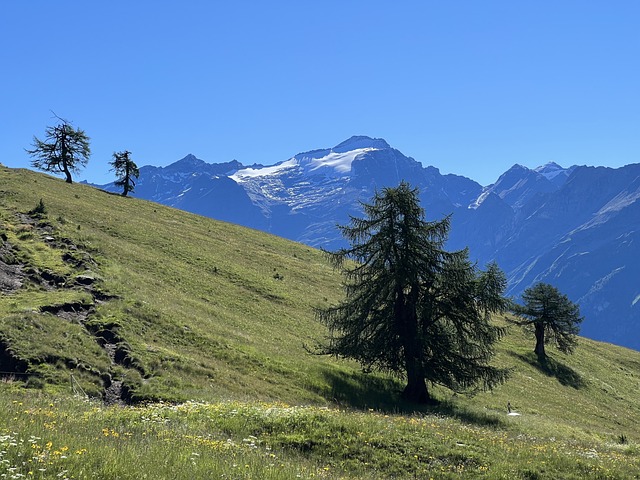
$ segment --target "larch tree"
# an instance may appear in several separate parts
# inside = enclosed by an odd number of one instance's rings
[[[319,349],[320,353],[355,359],[367,371],[384,371],[406,379],[402,397],[417,404],[432,401],[426,382],[443,385],[455,391],[492,388],[506,379],[507,371],[489,365],[494,345],[505,330],[489,323],[490,313],[504,309],[503,286],[495,269],[488,270],[484,275],[488,287],[482,288],[483,276],[469,260],[467,251],[447,252],[443,247],[449,232],[449,216],[439,221],[427,222],[419,202],[418,191],[404,182],[395,188],[387,188],[376,194],[370,204],[363,203],[364,218],[352,218],[350,224],[339,228],[351,246],[328,254],[333,265],[341,271],[345,279],[345,298],[340,304],[317,311],[318,319],[329,327],[329,337]]]
[[[116,152],[113,155],[113,160],[110,164],[115,172],[117,178],[114,184],[119,187],[123,188],[122,196],[127,196],[128,193],[134,191],[135,183],[139,175],[139,170],[136,164],[131,159],[131,152],[124,150],[126,151]]]
[[[60,124],[46,129],[45,134],[45,140],[41,140],[34,136],[33,149],[26,151],[33,157],[32,166],[47,172],[59,172],[64,174],[66,183],[72,183],[72,172],[78,172],[80,168],[86,166],[90,156],[89,138],[83,130],[74,128],[68,121],[62,120]]]
[[[576,337],[579,332],[579,326],[583,319],[580,314],[579,306],[571,301],[554,286],[540,282],[525,290],[522,296],[524,305],[514,304],[513,311],[517,317],[515,323],[533,330],[535,335],[536,341],[534,352],[540,360],[545,360],[546,356],[545,345],[550,342],[554,342],[558,349],[565,353],[572,353],[577,343]]]
[[[492,313],[503,313],[508,310],[511,305],[511,301],[503,296],[507,286],[507,280],[506,276],[495,261],[488,263],[486,271],[479,272],[476,282],[476,293],[478,305],[485,314],[488,320]]]

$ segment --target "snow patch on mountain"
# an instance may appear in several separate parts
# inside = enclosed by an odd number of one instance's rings
[[[323,157],[312,159],[309,163],[309,171],[314,171],[325,168],[329,168],[338,173],[350,173],[353,161],[365,153],[378,150],[374,148],[362,148],[341,153],[332,151],[331,153]]]
[[[477,199],[472,202],[467,208],[475,210],[493,193],[491,189],[485,186],[484,190]]]
[[[257,168],[246,168],[238,171],[229,177],[239,183],[251,178],[274,176],[286,173],[290,173],[291,170],[298,168],[301,174],[312,173],[322,173],[329,177],[340,176],[351,173],[353,162],[367,153],[373,152],[378,150],[377,148],[367,147],[344,152],[337,152],[332,149],[330,150],[316,151],[297,155],[289,160],[274,165]]]
[[[566,172],[566,169],[554,162],[550,162],[542,166],[535,168],[534,171],[541,174],[547,178],[547,179],[551,180],[557,176]]]
[[[249,168],[241,169],[229,177],[238,183],[240,181],[244,178],[252,178],[276,175],[284,171],[298,166],[296,159],[290,159],[290,160],[276,164],[276,165],[257,168]]]
[[[330,149],[322,149],[301,153],[286,161],[270,166],[255,168],[251,167],[243,168],[229,177],[238,183],[246,182],[250,179],[254,179],[296,173],[302,176],[309,173],[322,173],[329,178],[341,177],[351,173],[353,162],[372,152],[390,149],[389,145],[385,140],[361,136],[354,136],[349,139]]]

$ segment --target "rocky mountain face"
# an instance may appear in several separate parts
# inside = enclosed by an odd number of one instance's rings
[[[256,165],[245,166],[236,161],[211,165],[191,155],[167,167],[142,166],[134,195],[206,216],[262,230],[314,246],[332,250],[344,244],[336,225],[347,223],[350,215],[361,215],[360,202],[370,200],[376,190],[405,180],[420,190],[421,201],[429,220],[452,214],[452,224],[448,249],[470,248],[470,256],[482,266],[495,259],[509,278],[509,295],[516,297],[526,288],[539,281],[553,284],[579,304],[585,319],[581,334],[640,350],[640,237],[640,163],[616,169],[574,166],[567,168],[551,163],[535,169],[515,165],[487,188],[463,176],[442,174],[435,167],[428,167],[392,148],[384,140],[365,137],[353,137],[333,148],[305,152],[271,166]],[[101,188],[117,191],[112,184]]]

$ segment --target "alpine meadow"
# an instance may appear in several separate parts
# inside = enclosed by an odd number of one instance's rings
[[[492,308],[486,319],[493,340],[491,364],[497,373],[508,372],[506,382],[490,382],[492,389],[468,395],[427,380],[430,404],[413,403],[402,397],[407,378],[384,371],[367,373],[356,360],[316,354],[312,346],[329,344],[333,333],[316,315],[346,301],[344,279],[322,251],[272,235],[126,196],[34,172],[1,166],[0,171],[0,339],[0,478],[105,479],[284,479],[307,478],[344,479],[486,478],[491,479],[640,479],[640,352],[579,337],[571,353],[549,348],[542,363],[534,351],[534,338],[508,313]]]

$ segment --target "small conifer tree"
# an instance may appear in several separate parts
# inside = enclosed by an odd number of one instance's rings
[[[580,315],[579,306],[570,301],[567,296],[551,285],[540,282],[525,290],[522,296],[524,305],[513,305],[513,311],[517,316],[515,323],[528,328],[533,328],[536,340],[534,351],[540,360],[544,360],[546,356],[545,345],[551,341],[555,343],[558,349],[565,353],[572,353],[577,343],[576,337],[579,332],[579,324],[584,320]]]
[[[135,183],[139,175],[139,170],[136,164],[131,159],[131,152],[124,150],[126,151],[116,152],[113,155],[113,161],[109,163],[113,167],[112,170],[116,172],[117,179],[114,183],[116,186],[123,187],[123,191],[122,196],[127,196],[128,193],[134,191]]]
[[[66,183],[72,183],[72,177],[71,172],[77,172],[82,167],[86,166],[90,156],[89,138],[83,130],[74,128],[68,121],[62,120],[60,124],[52,127],[47,127],[45,134],[45,140],[41,140],[34,136],[33,150],[25,150],[33,157],[32,166],[47,172],[60,172],[64,174]]]

